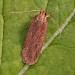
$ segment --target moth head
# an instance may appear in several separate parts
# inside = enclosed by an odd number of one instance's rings
[[[41,10],[40,13],[40,15],[45,16],[46,16],[46,11],[45,10]]]

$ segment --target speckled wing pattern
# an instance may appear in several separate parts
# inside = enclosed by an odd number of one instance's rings
[[[47,21],[46,12],[43,10],[41,10],[40,14],[34,17],[34,19],[33,19],[28,32],[27,35],[24,45],[22,53],[22,58],[23,62],[27,64],[32,65],[36,63],[38,59],[43,45],[46,34],[47,28]]]

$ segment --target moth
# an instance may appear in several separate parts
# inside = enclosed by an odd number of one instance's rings
[[[24,43],[23,49],[22,52],[22,58],[23,62],[27,64],[32,65],[36,63],[40,55],[41,50],[45,39],[47,28],[47,18],[46,11],[45,10],[41,10],[40,13],[41,14],[36,15],[33,19],[28,31],[26,39]]]

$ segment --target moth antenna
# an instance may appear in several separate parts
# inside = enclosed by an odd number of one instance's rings
[[[47,18],[51,16],[49,13],[46,17],[47,17]]]
[[[12,12],[11,13],[17,14],[21,14],[27,12],[39,12],[41,10],[31,10],[29,11],[24,11]]]
[[[57,23],[51,15],[50,17],[53,23],[57,25]]]
[[[27,63],[21,70],[18,74],[18,75],[22,75],[28,70],[29,66]]]
[[[54,18],[51,16],[50,17],[50,18],[55,25],[58,25]]]
[[[51,15],[52,14],[50,14],[46,16],[48,18],[49,16],[51,20],[55,25],[59,25],[57,23]]]

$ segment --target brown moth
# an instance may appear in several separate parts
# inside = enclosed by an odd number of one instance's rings
[[[47,28],[47,16],[45,10],[41,10],[40,14],[35,16],[34,19],[33,19],[28,32],[27,35],[23,48],[22,54],[22,58],[23,62],[27,64],[32,65],[36,63],[40,55],[41,50],[45,39]]]

